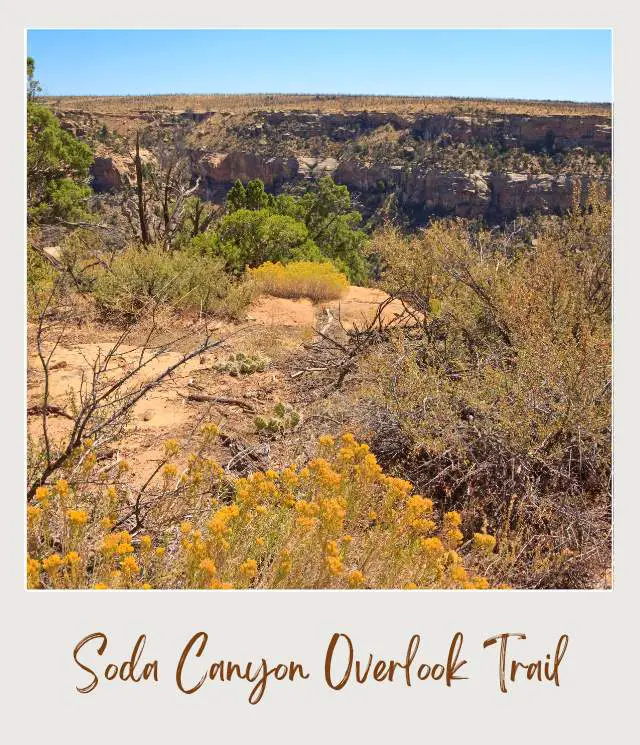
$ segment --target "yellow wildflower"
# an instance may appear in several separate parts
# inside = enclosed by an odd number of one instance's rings
[[[308,531],[312,530],[316,523],[317,522],[315,518],[306,517],[302,516],[296,519],[296,525],[303,530]]]
[[[420,546],[425,553],[431,558],[434,558],[444,553],[444,547],[441,541],[438,537],[432,537],[428,538],[420,538]]]
[[[50,492],[49,488],[45,486],[41,486],[36,489],[35,499],[40,502],[45,502],[49,499]]]
[[[483,533],[474,533],[473,540],[473,548],[487,554],[491,554],[495,548],[496,542],[496,538],[491,535]]]
[[[320,518],[322,523],[327,530],[331,532],[336,533],[341,531],[344,518],[347,513],[340,499],[336,498],[327,498],[320,501]]]
[[[59,479],[55,485],[55,490],[61,498],[65,498],[69,493],[69,485],[66,479]]]
[[[467,573],[464,567],[460,565],[456,565],[451,568],[450,573],[451,579],[457,582],[462,582],[466,581],[467,577]]]
[[[333,557],[339,556],[339,549],[336,540],[328,540],[325,547],[326,552],[327,556],[335,556]]]
[[[168,480],[171,478],[176,478],[178,470],[176,465],[174,464],[167,463],[163,468],[162,472],[165,479]]]
[[[88,519],[88,515],[86,511],[82,510],[77,510],[71,509],[67,511],[67,516],[70,523],[75,527],[82,527],[87,523]]]
[[[486,577],[477,576],[472,578],[471,582],[472,582],[473,589],[488,589],[490,585]]]
[[[180,445],[178,441],[174,439],[167,439],[164,444],[164,449],[166,457],[172,457],[178,454],[180,449]]]
[[[220,434],[220,429],[218,425],[214,423],[207,423],[202,428],[202,434],[208,439],[212,439]]]
[[[200,562],[199,566],[204,572],[210,575],[214,575],[216,572],[216,566],[212,559],[204,559]]]
[[[406,507],[408,515],[408,519],[411,520],[418,518],[423,517],[425,513],[431,513],[433,509],[433,501],[420,495],[413,495],[407,500]]]
[[[350,588],[355,589],[364,586],[365,579],[363,573],[359,570],[353,570],[348,576],[348,584]]]
[[[242,563],[239,569],[240,573],[247,579],[251,579],[256,576],[257,572],[257,562],[253,559],[249,559]]]
[[[63,563],[63,561],[59,554],[55,553],[48,557],[43,560],[42,565],[44,569],[47,573],[51,575],[55,573],[59,570]]]
[[[333,575],[339,575],[343,570],[343,565],[341,560],[339,557],[330,555],[326,559],[326,563],[328,571]]]
[[[121,565],[122,570],[126,575],[130,575],[138,573],[140,569],[135,557],[130,555],[126,555],[122,560]]]
[[[40,578],[41,563],[37,560],[32,558],[27,558],[27,586],[31,589],[38,587]]]
[[[27,506],[27,512],[28,524],[31,526],[35,524],[39,520],[42,511],[41,507],[35,506]]]
[[[443,522],[443,526],[446,528],[455,527],[459,527],[461,524],[461,517],[459,513],[454,511],[444,513]]]

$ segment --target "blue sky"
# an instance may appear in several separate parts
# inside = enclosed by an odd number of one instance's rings
[[[159,30],[31,30],[27,37],[28,53],[36,59],[37,75],[47,95],[91,95],[183,93],[340,93],[549,99],[581,101],[611,101],[611,34],[605,30]]]

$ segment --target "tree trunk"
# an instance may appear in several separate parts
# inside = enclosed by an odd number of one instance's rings
[[[140,226],[141,239],[144,246],[148,246],[150,242],[145,208],[142,164],[139,149],[139,132],[136,135],[136,150],[135,163],[138,203],[138,210]]]

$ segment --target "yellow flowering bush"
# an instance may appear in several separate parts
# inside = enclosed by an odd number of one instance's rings
[[[345,293],[349,286],[347,279],[331,262],[319,262],[297,261],[286,264],[267,262],[256,268],[248,270],[248,274],[260,291],[277,297],[290,298],[296,298],[307,297],[316,302],[337,299]]]
[[[173,440],[165,444],[165,460],[158,465],[155,487],[148,485],[149,495],[128,495],[125,481],[95,486],[96,479],[59,482],[52,488],[41,486],[27,512],[28,539],[27,584],[29,588],[155,589],[160,588],[226,589],[233,588],[482,588],[490,586],[483,573],[497,544],[494,536],[475,532],[466,543],[459,512],[440,512],[432,499],[414,492],[410,482],[385,474],[367,446],[348,433],[339,438],[320,437],[317,456],[303,465],[256,472],[242,478],[230,478],[217,463],[206,457],[206,446],[218,434],[206,431],[201,449],[185,455],[187,464],[183,469],[173,462],[182,448]],[[116,477],[122,470],[116,465],[110,477]]]

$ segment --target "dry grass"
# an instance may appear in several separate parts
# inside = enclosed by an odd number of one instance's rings
[[[482,99],[443,97],[426,97],[346,95],[262,94],[225,94],[191,95],[173,94],[169,95],[128,96],[74,96],[44,97],[44,102],[56,109],[81,111],[95,114],[130,115],[145,112],[216,112],[244,113],[266,110],[308,110],[323,113],[356,112],[365,110],[403,114],[431,113],[436,114],[506,114],[548,116],[553,115],[578,116],[595,115],[611,118],[611,105],[607,103],[583,103],[560,101],[539,101],[508,99]]]

